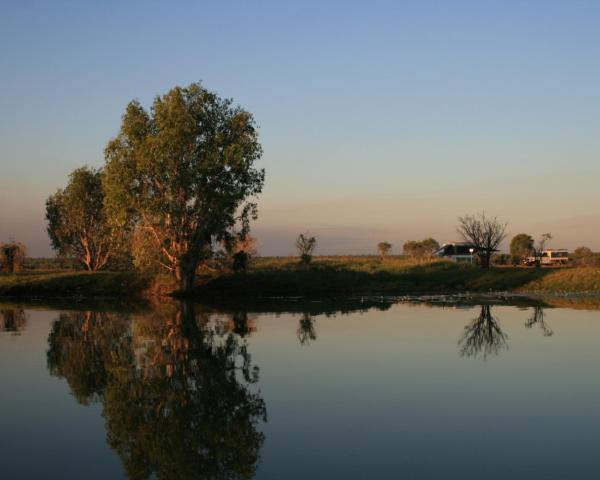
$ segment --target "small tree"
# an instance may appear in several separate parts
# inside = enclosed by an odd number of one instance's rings
[[[296,248],[298,253],[300,257],[301,264],[307,265],[311,262],[313,253],[315,249],[317,244],[317,240],[315,236],[311,236],[307,233],[299,235],[296,241]]]
[[[595,266],[600,264],[600,259],[598,255],[593,253],[592,250],[584,246],[582,246],[575,249],[572,254],[572,258],[577,265],[584,266]]]
[[[13,273],[21,271],[24,266],[24,262],[26,254],[26,247],[22,244],[17,242],[1,243],[0,246],[0,271],[7,273]]]
[[[422,256],[426,258],[431,258],[434,252],[440,248],[439,244],[436,239],[430,238],[425,239],[420,242],[421,252]]]
[[[552,238],[551,233],[545,233],[541,235],[541,236],[536,247],[534,249],[534,254],[536,262],[536,267],[541,267],[541,260],[543,255],[543,251],[546,249],[546,245]]]
[[[506,236],[506,230],[507,224],[499,222],[496,217],[487,217],[485,212],[475,215],[468,215],[463,217],[459,217],[459,224],[457,231],[465,241],[473,245],[481,260],[481,264],[483,268],[491,268],[491,263],[490,259],[492,255],[497,249]]]
[[[534,248],[534,239],[528,234],[521,233],[514,236],[511,241],[510,246],[510,252],[511,256],[516,257],[520,260],[523,260],[529,256],[530,256]]]
[[[382,261],[384,260],[391,250],[392,246],[390,243],[386,242],[379,242],[377,246],[378,253]]]
[[[46,200],[46,209],[47,231],[51,241],[52,247],[62,255],[74,257],[84,265],[89,271],[96,271],[105,267],[110,259],[116,252],[119,242],[123,237],[123,230],[113,227],[108,221],[104,207],[104,193],[102,187],[103,171],[84,167],[74,170],[70,175],[68,185],[64,190],[60,189]]]
[[[233,270],[237,273],[246,273],[250,262],[250,259],[257,254],[257,247],[258,243],[255,238],[248,234],[244,236],[235,236],[231,242],[225,242],[225,248],[227,257],[231,259]]]
[[[406,242],[403,246],[403,250],[404,254],[409,256],[413,258],[430,258],[435,250],[439,249],[439,244],[434,238],[428,238],[421,241],[417,241],[411,240]]]

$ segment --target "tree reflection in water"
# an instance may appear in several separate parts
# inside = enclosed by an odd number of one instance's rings
[[[508,348],[507,342],[508,337],[502,330],[496,318],[493,317],[490,305],[481,305],[480,314],[468,324],[464,328],[463,334],[459,341],[460,352],[461,356],[470,357],[477,357],[481,355],[484,360],[491,354],[496,355],[502,350]]]
[[[524,323],[527,328],[531,328],[537,324],[542,332],[544,336],[548,337],[553,335],[553,330],[546,324],[544,316],[544,308],[540,306],[535,306],[533,310],[532,316]]]
[[[266,420],[266,407],[263,398],[250,388],[258,379],[258,367],[253,367],[243,336],[251,331],[240,314],[222,323],[214,322],[209,314],[195,311],[192,305],[184,304],[177,308],[168,305],[150,316],[127,316],[94,312],[62,314],[54,324],[49,337],[48,366],[52,374],[66,379],[79,402],[84,403],[101,401],[106,422],[108,444],[119,454],[129,478],[143,479],[155,476],[160,479],[208,478],[215,479],[234,479],[251,478],[255,472],[264,437],[257,429],[258,422]],[[232,330],[223,326],[231,321]]]
[[[301,345],[309,345],[311,341],[315,341],[317,337],[315,325],[315,321],[309,312],[304,312],[301,317],[297,331],[297,336],[299,341]]]
[[[0,309],[0,332],[10,332],[18,336],[25,328],[26,322],[26,315],[24,309],[17,307],[4,307]]]

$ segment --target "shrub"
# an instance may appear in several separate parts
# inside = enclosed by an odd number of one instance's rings
[[[300,257],[301,264],[306,265],[310,263],[312,259],[312,255],[316,247],[317,241],[316,237],[311,236],[307,233],[305,234],[300,234],[296,241],[296,248],[298,253]]]
[[[385,258],[391,250],[392,246],[390,243],[386,242],[382,242],[378,243],[377,248],[379,254],[382,260],[386,259]]]
[[[8,273],[20,272],[23,269],[26,252],[26,247],[22,244],[17,242],[1,243],[0,246],[0,271]]]

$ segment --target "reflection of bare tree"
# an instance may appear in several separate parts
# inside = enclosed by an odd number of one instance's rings
[[[316,340],[317,336],[315,326],[315,321],[313,317],[308,312],[304,312],[301,319],[300,318],[299,325],[297,331],[297,336],[299,340],[302,345],[308,345],[312,341]]]
[[[258,381],[258,368],[253,366],[244,338],[235,329],[247,330],[243,318],[215,321],[208,313],[196,311],[193,305],[185,304],[178,307],[166,306],[146,315],[102,320],[103,314],[88,312],[62,315],[54,324],[49,338],[48,367],[53,374],[66,378],[81,403],[96,401],[102,403],[109,444],[118,454],[129,477],[137,479],[155,478],[166,479],[205,478],[216,479],[249,479],[254,475],[264,437],[257,429],[257,422],[267,419],[265,402],[250,384]],[[222,332],[222,325],[231,324],[233,329]]]
[[[497,355],[503,349],[508,348],[507,344],[508,336],[502,331],[498,322],[493,316],[489,305],[482,305],[479,316],[472,320],[469,324],[464,327],[464,331],[459,341],[460,351],[461,356],[472,357],[482,356],[484,360],[491,354]]]
[[[544,336],[552,336],[554,332],[550,327],[546,324],[544,316],[544,308],[540,306],[535,306],[533,312],[532,316],[524,323],[527,328],[532,328],[536,324],[538,325],[542,332]]]
[[[22,308],[18,308],[4,308],[0,309],[0,332],[11,332],[18,335],[25,329],[26,320],[26,316],[24,311]]]

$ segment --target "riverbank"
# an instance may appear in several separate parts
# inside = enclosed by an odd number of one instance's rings
[[[382,261],[375,257],[316,257],[309,267],[301,267],[295,258],[256,258],[247,274],[224,272],[201,275],[194,293],[194,298],[249,298],[295,296],[401,295],[433,293],[447,293],[499,291],[551,295],[589,295],[600,294],[600,268],[543,268],[501,267],[485,270],[475,266],[444,261],[418,262],[396,257]],[[64,271],[38,272],[34,271],[10,275],[0,274],[0,296],[8,297],[85,298],[126,298],[156,296],[170,293],[173,287],[163,276],[158,279],[132,272],[98,272]]]
[[[504,291],[526,293],[563,294],[567,293],[586,294],[600,293],[600,268],[544,268],[498,267],[487,270],[472,265],[443,261],[417,262],[399,258],[393,258],[382,261],[375,257],[319,257],[309,268],[303,268],[290,259],[258,259],[248,274],[226,274],[205,279],[196,290],[196,296],[300,296],[323,295],[402,295],[406,294]]]

